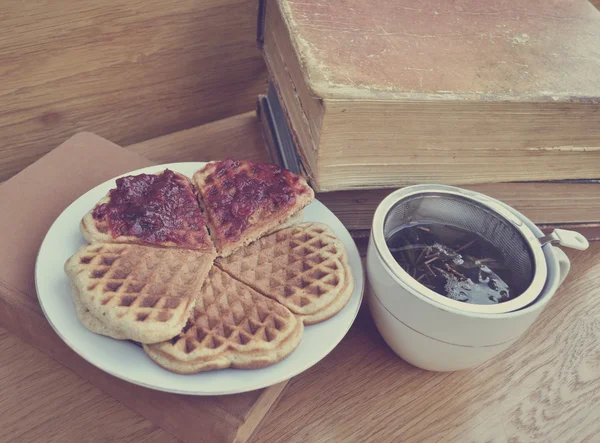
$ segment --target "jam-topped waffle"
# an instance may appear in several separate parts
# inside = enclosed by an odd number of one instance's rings
[[[183,175],[167,169],[159,174],[143,174],[123,177],[116,180],[116,185],[83,219],[80,226],[82,233],[88,242],[123,243],[152,245],[167,247],[178,247],[201,250],[211,252],[214,248],[210,240],[206,226],[206,220],[198,204],[197,198],[190,180]]]
[[[197,187],[205,208],[213,241],[220,256],[226,256],[257,239],[299,212],[314,199],[314,192],[301,176],[275,165],[228,159],[223,161],[210,163],[194,174],[193,180]]]

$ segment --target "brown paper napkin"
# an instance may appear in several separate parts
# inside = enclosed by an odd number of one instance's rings
[[[215,397],[190,397],[155,391],[124,382],[109,375],[90,365],[69,349],[53,331],[41,311],[37,298],[34,282],[35,260],[42,241],[53,222],[64,209],[81,195],[106,180],[129,171],[152,165],[149,160],[90,133],[79,133],[0,186],[0,324],[49,355],[181,440],[201,442],[246,442],[282,392],[287,381],[265,389],[238,395]]]

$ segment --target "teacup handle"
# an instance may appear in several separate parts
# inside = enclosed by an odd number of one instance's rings
[[[567,276],[570,270],[571,266],[570,260],[563,250],[555,246],[553,249],[557,257],[559,266],[559,286],[561,285]]]

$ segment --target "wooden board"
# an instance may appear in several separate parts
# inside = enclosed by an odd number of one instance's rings
[[[180,440],[199,442],[245,442],[277,400],[288,382],[283,382],[264,389],[236,395],[203,397],[178,395],[152,390],[131,384],[116,378],[91,365],[74,353],[56,334],[44,316],[38,302],[34,285],[34,264],[40,244],[50,226],[66,206],[83,193],[100,183],[122,173],[150,165],[150,161],[90,133],[82,133],[73,137],[21,173],[0,186],[0,201],[4,210],[0,215],[0,229],[4,234],[0,257],[0,325],[47,354],[93,384]],[[65,180],[65,171],[69,171],[69,180]]]
[[[256,96],[266,88],[266,72],[255,42],[257,2],[244,0],[181,0],[174,2],[155,0],[79,0],[34,1],[4,0],[0,6],[0,133],[0,181],[5,180],[78,131],[91,131],[121,144],[131,144],[254,109]]]

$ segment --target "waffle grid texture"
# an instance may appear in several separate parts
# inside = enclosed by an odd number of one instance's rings
[[[152,360],[170,371],[184,374],[229,367],[242,368],[257,368],[273,364],[290,354],[300,343],[304,326],[326,320],[341,310],[352,294],[353,282],[343,244],[327,225],[316,223],[280,223],[265,230],[261,237],[218,258],[214,248],[188,249],[164,245],[154,246],[125,241],[107,242],[83,231],[90,244],[84,246],[65,263],[65,270],[71,282],[73,299],[77,314],[84,326],[93,332],[117,339],[138,341]]]

